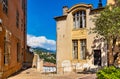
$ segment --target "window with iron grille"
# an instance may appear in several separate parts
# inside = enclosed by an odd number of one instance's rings
[[[3,12],[6,14],[8,14],[8,0],[3,0],[2,4],[3,2]]]
[[[16,11],[16,23],[17,29],[19,26],[19,13],[20,12]]]

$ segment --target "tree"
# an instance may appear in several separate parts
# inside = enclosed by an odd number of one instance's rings
[[[109,55],[109,63],[110,65],[113,64],[113,52],[115,51],[114,49],[116,45],[116,41],[120,38],[120,5],[119,7],[120,3],[120,0],[118,0],[116,3],[116,5],[108,6],[106,6],[104,10],[100,12],[100,15],[96,17],[93,21],[95,22],[95,26],[97,27],[93,28],[93,32],[98,34],[102,36],[107,40],[109,52],[108,51]]]

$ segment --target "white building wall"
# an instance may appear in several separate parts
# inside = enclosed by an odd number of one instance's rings
[[[56,72],[56,67],[43,67],[43,72],[45,73]]]

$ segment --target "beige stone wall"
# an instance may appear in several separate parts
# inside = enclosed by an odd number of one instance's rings
[[[100,42],[96,43],[96,44],[100,43],[101,45],[102,46],[98,49],[96,48],[92,48],[93,44],[93,42],[96,38],[96,34],[90,33],[90,28],[96,27],[95,26],[93,21],[92,21],[95,15],[99,16],[98,12],[104,9],[98,9],[92,10],[92,11],[96,11],[95,13],[91,13],[91,11],[92,6],[92,5],[81,4],[77,4],[75,5],[69,9],[67,7],[66,15],[66,19],[60,19],[63,17],[57,17],[57,46],[57,71],[58,73],[62,72],[62,74],[65,69],[67,70],[67,68],[72,70],[70,71],[73,71],[76,67],[79,68],[81,67],[79,66],[83,66],[79,64],[89,64],[89,66],[94,67],[95,67],[93,63],[94,63],[94,55],[93,57],[94,52],[92,51],[97,50],[101,50],[101,64],[102,66],[106,66],[107,64],[107,49],[105,50],[104,48],[106,47],[105,42],[104,40],[104,42]],[[72,14],[77,11],[79,10],[85,10],[86,12],[86,28],[82,29],[84,28],[77,29],[73,29],[73,16]],[[87,41],[87,52],[91,55],[90,59],[82,60],[80,60],[80,39],[86,39]],[[72,40],[79,40],[78,43],[78,59],[76,59],[74,60],[72,56]],[[111,4],[113,5],[115,3],[114,0],[107,0],[107,5],[111,5]],[[69,68],[67,64],[67,67],[63,67],[63,65],[66,66],[65,62],[66,63],[69,63],[69,66],[72,66],[70,67]],[[102,38],[102,36],[99,36],[99,38]]]
[[[96,14],[91,14],[90,16],[89,12],[90,14],[90,9],[88,9],[87,12],[87,52],[91,55],[93,56],[89,58],[92,58],[87,61],[91,64],[89,65],[93,65],[94,61],[93,55],[93,51],[92,47],[94,39],[96,35],[97,34],[90,33],[91,30],[90,29],[95,27],[93,20],[95,15]]]
[[[107,5],[111,5],[115,4],[115,1],[113,0],[107,0]]]
[[[64,65],[65,65],[64,62],[69,61],[71,62],[69,65],[70,66],[72,66],[72,62],[75,63],[82,62],[87,62],[85,61],[80,61],[80,50],[79,48],[78,56],[79,54],[78,59],[79,60],[73,60],[72,53],[72,40],[75,39],[79,39],[77,40],[83,39],[87,39],[87,34],[88,36],[87,31],[87,29],[82,29],[74,30],[73,27],[73,17],[72,13],[75,11],[80,9],[81,8],[76,8],[78,9],[74,8],[76,9],[72,11],[71,9],[71,12],[66,16],[68,17],[64,20],[61,20],[57,21],[57,71],[58,73],[63,72],[64,68],[64,67],[61,66]],[[87,13],[89,14],[89,9],[86,9]],[[71,69],[72,72],[72,68],[67,67],[70,69]],[[85,16],[87,17],[90,15]],[[77,43],[80,44],[80,43],[81,42]],[[83,8],[84,9],[85,11],[85,8]],[[80,46],[78,47],[80,48]],[[89,23],[89,20],[88,21]]]
[[[93,42],[96,38],[96,36],[100,38],[102,38],[102,36],[99,36],[94,33],[90,33],[90,28],[94,28],[95,26],[93,21],[92,20],[96,17],[94,16],[99,16],[99,14],[95,14],[91,15],[87,14],[88,15],[87,22],[87,30],[88,28],[87,35],[88,33],[87,38],[87,49],[90,55],[91,54],[95,52],[92,50],[101,50],[101,66],[107,66],[107,49],[105,50],[104,48],[106,47],[105,42],[101,42],[100,41],[101,45],[100,49],[99,49],[94,48],[96,49],[92,48],[93,44]],[[94,62],[94,58],[92,54],[92,58],[88,61],[91,62],[92,65]]]
[[[79,69],[83,70],[84,69],[83,66],[90,67],[90,68],[97,67],[93,64],[94,62],[93,51],[94,49],[92,48],[93,44],[94,39],[95,41],[96,34],[90,33],[90,28],[96,27],[95,26],[93,20],[94,16],[99,14],[94,13],[96,14],[91,14],[91,7],[92,7],[91,5],[83,4],[78,4],[74,6],[68,10],[68,15],[67,13],[66,19],[60,19],[63,17],[58,17],[56,21],[57,21],[57,72],[59,73],[68,72],[67,70],[69,69],[69,72],[73,71],[77,71],[75,70]],[[86,12],[86,28],[74,29],[73,28],[73,13],[79,10],[85,10]],[[80,40],[82,39],[86,39],[87,43],[87,53],[88,51],[89,55],[91,55],[90,59],[86,59],[82,60],[80,58],[80,50],[81,52],[80,45]],[[78,59],[73,59],[72,52],[72,40],[78,40]],[[102,66],[105,66],[104,62],[105,64],[107,61],[107,56],[106,52],[103,52],[101,48],[102,54]],[[100,43],[103,44],[105,43]],[[67,64],[68,63],[70,64]]]
[[[59,69],[63,69],[61,67],[61,62],[62,64],[63,60],[67,60],[70,59],[70,52],[68,52],[68,48],[70,45],[71,44],[67,41],[69,41],[68,34],[68,30],[66,26],[66,21],[64,20],[57,22],[57,61],[58,65],[57,63],[58,71],[59,73]]]
[[[94,34],[95,33],[89,33],[89,29],[95,27],[94,22],[91,20],[95,18],[95,16],[99,16],[99,14],[90,15],[88,14],[89,16],[88,15],[87,25],[88,23],[87,27],[88,25],[87,30],[88,28],[87,34],[88,32],[87,39],[87,49],[90,55],[91,54],[95,52],[92,50],[101,50],[101,66],[107,66],[107,49],[105,49],[107,45],[106,44],[104,40],[104,42],[100,42],[101,46],[100,49],[92,48],[93,44],[93,42],[96,38],[96,36],[100,38],[98,39],[102,38],[102,36]],[[94,62],[94,58],[93,55],[89,62],[91,62],[92,65]]]

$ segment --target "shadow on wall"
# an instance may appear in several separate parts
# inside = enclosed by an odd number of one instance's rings
[[[34,56],[34,54],[31,50],[30,52],[30,48],[31,47],[27,46],[26,58],[24,64],[23,65],[23,69],[24,69],[32,67],[33,60]]]
[[[91,46],[92,50],[92,54],[94,58],[93,57],[93,61],[94,65],[103,66],[107,66],[108,62],[107,64],[108,60],[107,55],[107,42],[104,37],[100,36],[95,36],[97,37],[94,37],[93,45]],[[99,62],[99,64],[95,64],[98,63]]]

